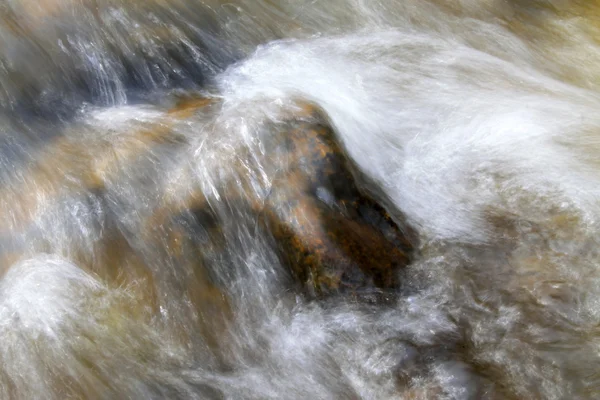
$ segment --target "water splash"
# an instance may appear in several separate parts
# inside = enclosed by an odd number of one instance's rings
[[[8,399],[118,398],[193,399],[402,398],[417,399],[594,398],[597,390],[599,266],[598,86],[597,2],[517,1],[258,1],[20,1],[8,1],[0,7],[0,88],[1,124],[0,258],[0,397]],[[400,287],[387,301],[364,301],[346,296],[315,299],[303,291],[278,254],[277,240],[261,227],[253,200],[265,201],[290,169],[290,156],[277,147],[290,118],[301,118],[306,102],[320,108],[357,170],[356,179],[400,222],[405,217],[417,230],[420,246],[417,259],[399,274]],[[331,204],[331,194],[322,188],[315,192],[320,201]]]

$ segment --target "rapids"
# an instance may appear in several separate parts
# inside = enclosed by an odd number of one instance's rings
[[[600,392],[600,1],[590,0],[0,0],[0,399],[595,399]],[[232,192],[261,200],[269,196],[286,167],[286,155],[274,150],[275,128],[303,110],[301,104],[313,104],[325,116],[368,190],[401,226],[404,220],[417,234],[415,259],[398,273],[398,289],[385,301],[367,301],[344,295],[317,297],[302,292],[277,254],[277,242],[257,226],[257,215],[230,198]]]

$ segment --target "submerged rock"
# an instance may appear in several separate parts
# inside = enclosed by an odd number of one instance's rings
[[[75,197],[90,193],[103,200],[104,214],[116,217],[113,231],[105,229],[101,240],[87,258],[98,268],[99,260],[113,260],[115,249],[126,248],[136,254],[141,275],[164,274],[162,264],[177,265],[193,275],[203,276],[206,285],[211,285],[211,269],[218,275],[245,256],[232,253],[243,252],[244,240],[253,240],[250,225],[258,228],[264,251],[273,253],[309,295],[318,297],[335,293],[348,293],[361,296],[378,295],[398,286],[399,269],[411,262],[415,232],[403,222],[392,218],[381,204],[358,185],[354,169],[333,129],[322,113],[312,106],[296,107],[262,123],[252,142],[248,143],[233,134],[231,143],[223,139],[229,127],[218,126],[218,121],[205,132],[207,154],[192,155],[194,136],[179,130],[182,125],[221,106],[215,98],[181,98],[167,113],[156,113],[139,126],[124,124],[123,129],[97,136],[61,137],[48,146],[30,170],[27,187],[1,192],[4,203],[19,194],[20,214],[12,211],[13,229],[25,231],[36,224],[42,206],[63,201],[71,194]],[[132,245],[120,246],[125,240],[118,231],[137,232]],[[181,237],[186,237],[186,254],[176,255]],[[173,181],[159,176],[160,170],[171,167],[170,176],[177,176]],[[130,198],[133,187],[140,189],[139,199]],[[102,276],[124,275],[116,271],[98,272]],[[200,161],[213,158],[211,162],[195,165]],[[202,301],[190,291],[188,297]],[[55,169],[63,171],[61,175],[51,174]],[[106,265],[120,265],[124,263],[112,261]],[[136,210],[140,201],[144,207]]]
[[[360,187],[354,173],[354,169],[332,127],[320,111],[311,106],[303,105],[284,115],[264,123],[258,142],[232,151],[232,160],[225,168],[217,165],[219,172],[211,174],[211,188],[216,190],[216,195],[201,190],[190,193],[184,204],[191,209],[208,240],[202,244],[212,259],[222,259],[228,251],[228,243],[238,243],[241,226],[258,224],[263,234],[271,238],[280,259],[308,295],[319,297],[341,293],[367,298],[391,292],[398,287],[400,269],[410,263],[414,251],[415,233],[405,222],[394,220],[381,204]],[[229,224],[229,232],[222,227]],[[229,171],[223,176],[223,168]]]
[[[311,110],[308,117],[294,119],[278,127],[277,153],[288,153],[287,173],[275,182],[265,203],[264,215],[268,226],[277,242],[283,258],[299,281],[307,284],[310,291],[319,296],[337,292],[364,293],[394,288],[398,285],[399,269],[410,262],[413,248],[410,238],[415,235],[407,225],[398,225],[389,215],[386,210],[357,185],[352,166],[330,125],[316,110]]]

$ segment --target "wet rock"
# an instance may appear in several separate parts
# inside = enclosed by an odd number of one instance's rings
[[[310,292],[317,295],[325,295],[338,292],[358,294],[376,293],[397,287],[399,270],[410,262],[414,247],[409,239],[415,235],[407,225],[398,225],[389,215],[386,210],[357,185],[352,166],[329,124],[314,110],[309,112],[310,117],[293,120],[279,127],[280,137],[276,146],[279,153],[288,153],[287,173],[275,182],[265,203],[264,215],[268,226],[281,250],[281,254],[297,279],[306,284]]]
[[[400,269],[411,262],[416,234],[405,222],[393,219],[383,206],[358,185],[352,165],[329,123],[319,110],[311,106],[304,105],[283,116],[281,123],[266,123],[257,148],[237,148],[226,168],[216,166],[219,171],[212,174],[217,194],[204,193],[199,186],[190,191],[185,199],[176,199],[158,210],[150,226],[169,220],[174,214],[183,215],[191,212],[202,232],[193,234],[202,236],[203,259],[227,259],[228,246],[237,240],[235,230],[240,229],[239,224],[254,224],[258,221],[263,233],[271,237],[282,262],[309,295],[319,297],[338,293],[342,293],[377,299],[397,288]],[[184,117],[215,102],[187,99],[172,109]],[[266,180],[260,174],[268,174]]]
[[[378,296],[397,287],[400,268],[411,262],[415,233],[404,222],[390,216],[383,206],[358,185],[352,164],[326,118],[315,107],[303,106],[291,111],[276,122],[264,123],[264,135],[258,135],[256,143],[231,150],[232,161],[222,165],[227,156],[212,165],[202,165],[213,179],[215,194],[202,186],[192,163],[175,164],[177,179],[167,182],[160,179],[150,180],[145,186],[156,198],[148,198],[148,209],[136,214],[140,225],[120,229],[134,230],[142,248],[153,242],[152,248],[164,247],[163,256],[139,261],[143,264],[152,263],[162,257],[170,263],[182,265],[193,259],[202,261],[185,269],[202,274],[214,263],[227,259],[241,224],[256,224],[275,246],[281,261],[310,295],[319,296],[341,293]],[[189,139],[177,129],[177,125],[218,106],[218,100],[192,96],[179,99],[168,112],[147,123],[92,140],[88,137],[60,137],[50,145],[29,172],[27,187],[0,193],[4,203],[18,194],[22,212],[18,223],[13,214],[13,228],[30,225],[41,204],[59,201],[71,190],[75,196],[85,192],[111,197],[112,191],[135,177],[135,171],[156,168],[154,155],[169,150],[168,159],[189,150]],[[185,254],[177,256],[182,237],[186,237]],[[207,137],[222,140],[216,127]],[[190,215],[196,221],[192,224],[187,223]],[[221,154],[220,147],[209,151]],[[57,168],[64,172],[58,175],[53,173]],[[160,271],[158,264],[149,270]],[[199,249],[195,255],[191,249],[195,246]]]

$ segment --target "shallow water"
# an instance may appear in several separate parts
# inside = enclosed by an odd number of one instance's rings
[[[4,0],[0,7],[0,130],[0,399],[300,399],[594,399],[600,391],[600,249],[600,86],[600,3],[595,1],[405,0],[261,0],[224,2],[215,0]],[[419,235],[417,258],[399,273],[400,286],[391,301],[358,301],[345,295],[316,299],[303,293],[279,258],[272,238],[257,227],[256,214],[231,196],[232,191],[253,198],[267,197],[286,167],[285,155],[272,151],[276,129],[306,101],[323,111],[368,188],[398,221],[405,219]]]

